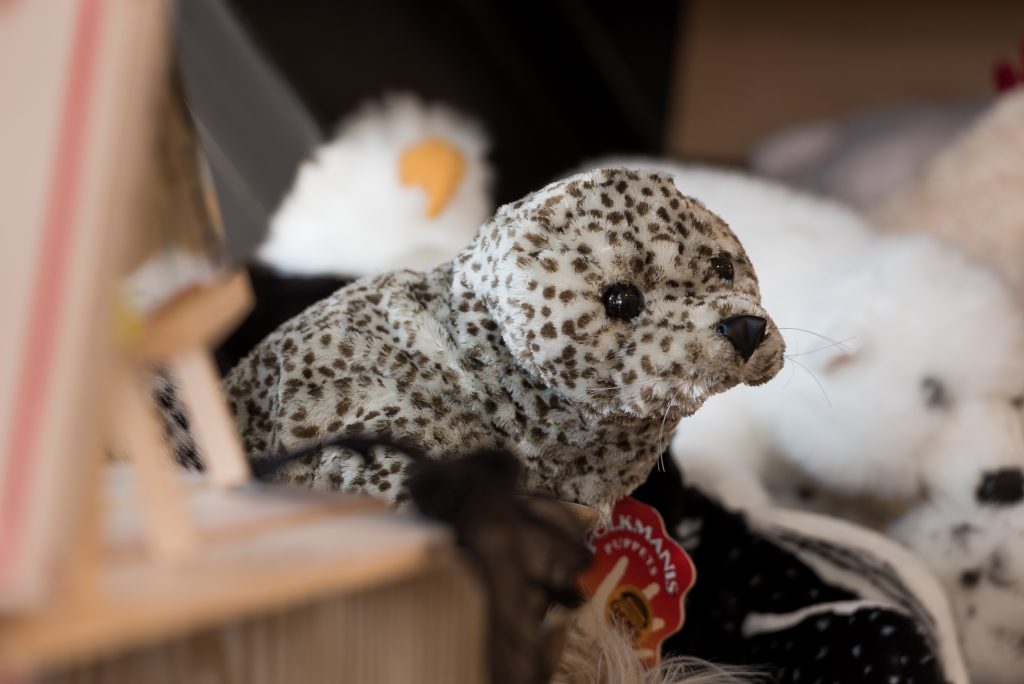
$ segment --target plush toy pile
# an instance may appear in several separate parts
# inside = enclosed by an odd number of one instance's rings
[[[660,164],[662,171],[601,169],[558,181],[487,218],[491,209],[485,139],[474,124],[444,108],[397,97],[358,113],[301,169],[292,192],[275,215],[254,273],[261,307],[222,356],[233,411],[256,469],[282,481],[375,494],[449,524],[478,567],[492,603],[492,669],[496,682],[528,682],[552,674],[563,682],[688,680],[685,659],[646,674],[622,635],[583,613],[559,663],[552,660],[551,610],[573,603],[568,587],[588,554],[556,505],[516,497],[517,490],[595,506],[606,520],[615,502],[630,493],[655,507],[700,569],[701,579],[687,598],[688,622],[666,646],[669,654],[762,668],[764,678],[778,682],[967,684],[952,620],[939,586],[916,558],[871,531],[821,515],[786,510],[777,504],[845,516],[884,531],[926,559],[950,596],[975,681],[1011,684],[1024,669],[1024,317],[1006,285],[947,244],[919,235],[880,235],[860,216],[838,205],[735,174]],[[896,232],[930,231],[956,239],[1023,293],[1024,204],[1015,200],[1024,177],[1024,95],[1007,96],[906,191],[874,210],[875,222]],[[799,139],[793,179],[846,187],[868,208],[899,172],[904,179],[932,147],[979,111],[974,102],[921,129],[896,160],[888,143],[853,151],[853,164],[816,164],[815,153],[837,149],[835,130],[820,128]],[[165,402],[183,458],[199,465],[169,382]],[[672,446],[686,473],[654,467],[682,417]],[[549,527],[538,526],[537,509],[547,506]],[[412,451],[434,467],[410,466]]]
[[[246,445],[258,467],[269,452],[306,450],[275,472],[278,479],[322,487],[368,492],[402,502],[409,463],[399,450],[382,446],[366,458],[342,448],[316,446],[339,435],[413,443],[432,458],[449,459],[478,448],[499,447],[522,461],[521,489],[595,506],[606,516],[612,504],[647,479],[678,418],[692,414],[708,398],[739,383],[760,384],[771,379],[782,365],[782,335],[761,308],[753,267],[727,225],[703,206],[679,193],[668,174],[610,169],[593,171],[558,182],[501,210],[455,260],[426,273],[401,271],[356,282],[302,313],[265,339],[225,380]],[[754,528],[671,477],[657,488],[674,492],[657,504],[682,542],[727,583],[708,582],[673,653],[752,665],[770,661],[776,681],[800,681],[801,673],[818,672],[840,682],[964,681],[945,608],[925,574],[884,544],[845,535],[845,546],[825,542],[835,532],[820,521],[765,519]],[[611,681],[600,673],[621,639],[601,644],[591,636],[572,640],[559,672],[561,681]],[[856,641],[855,663],[831,648]],[[671,661],[653,676],[677,677],[680,667]],[[643,677],[634,660],[627,662],[631,680]],[[571,673],[570,662],[590,662],[585,672]],[[823,622],[834,627],[812,639]],[[675,507],[690,500],[681,518]],[[699,634],[720,635],[710,642]]]
[[[607,168],[568,178],[501,209],[453,261],[425,273],[400,271],[360,280],[304,311],[263,340],[226,378],[227,392],[254,465],[281,480],[375,494],[403,502],[410,463],[394,443],[411,444],[429,457],[448,461],[470,451],[499,447],[522,463],[521,489],[595,506],[607,518],[612,505],[650,476],[676,422],[733,385],[767,383],[783,365],[782,334],[761,307],[753,267],[725,222],[677,190],[670,174]],[[876,538],[861,539],[818,518],[791,520],[767,515],[755,525],[725,511],[670,473],[668,481],[642,488],[671,523],[673,533],[715,577],[693,595],[691,618],[670,654],[752,665],[770,663],[775,681],[799,681],[803,673],[818,672],[840,682],[965,682],[945,605],[923,571]],[[685,659],[644,676],[636,658],[622,660],[622,637],[575,631],[558,669],[560,681],[609,681],[607,667],[631,681],[685,678]],[[328,441],[340,437],[385,441],[362,456]],[[832,647],[854,642],[853,660]],[[270,453],[294,452],[282,460]]]
[[[993,273],[972,262],[959,248],[924,234],[884,235],[848,209],[761,180],[721,171],[660,164],[673,174],[680,189],[721,210],[760,268],[763,297],[787,339],[787,369],[761,391],[737,390],[710,401],[699,414],[679,427],[673,448],[687,475],[736,506],[761,513],[770,503],[828,512],[881,528],[922,556],[943,581],[952,600],[974,677],[979,681],[1012,682],[1024,666],[1024,503],[1024,316],[1009,289]]]
[[[561,181],[501,210],[453,261],[426,272],[398,271],[364,279],[319,301],[266,336],[225,381],[247,448],[259,468],[268,454],[307,448],[306,456],[272,472],[277,479],[404,500],[409,461],[395,448],[377,447],[369,458],[317,443],[345,436],[403,442],[443,461],[482,448],[501,448],[521,459],[521,488],[595,506],[604,512],[648,477],[679,419],[707,406],[682,426],[675,442],[691,480],[749,509],[773,500],[842,514],[883,527],[933,561],[954,596],[964,640],[975,660],[1005,664],[1008,648],[992,646],[994,633],[1016,634],[1015,612],[997,610],[1014,581],[1013,522],[983,516],[1017,501],[1019,444],[995,423],[1012,424],[1021,373],[1003,363],[1024,334],[1012,303],[1000,285],[949,247],[921,237],[880,238],[856,214],[748,177],[673,166],[664,172],[601,170]],[[772,663],[778,681],[797,681],[813,672],[840,681],[964,681],[945,606],[916,564],[870,535],[814,517],[790,519],[767,505],[746,521],[663,472],[653,500],[683,544],[711,574],[688,600],[691,617],[669,652],[746,665]],[[358,150],[369,156],[384,143],[372,117],[351,126],[302,173],[262,252],[282,280],[340,286],[339,277],[437,257],[394,249],[400,235],[450,247],[465,226],[429,223],[457,194],[461,157],[432,137],[410,136],[404,153],[390,160],[399,194],[415,183],[418,210],[379,211],[366,221],[380,248],[359,260],[352,230],[362,198],[330,189],[350,184]],[[726,224],[689,195],[721,210],[749,244],[772,310],[785,318],[778,329],[762,309],[750,260]],[[617,639],[599,646],[592,637],[574,641],[559,669],[563,681],[576,681],[564,667],[576,657],[607,664]],[[760,390],[729,387],[766,383],[782,365],[783,336],[789,341],[789,371]],[[398,101],[391,127],[407,125],[413,104]],[[833,645],[853,642],[857,655],[840,656]],[[618,660],[633,677],[643,676],[634,662]],[[177,432],[185,455],[192,457],[187,433]],[[671,661],[661,676],[676,677],[680,668]],[[274,305],[276,317],[295,313]]]
[[[976,431],[961,435],[962,453],[972,454],[970,459],[957,458],[939,466],[961,485],[944,495],[930,497],[926,505],[913,510],[892,527],[892,534],[917,552],[938,570],[951,592],[962,624],[966,648],[977,682],[1018,682],[1024,669],[1024,476],[1024,429],[1020,417],[1024,408],[1024,391],[1012,401],[1013,412],[997,411],[1003,424],[992,426],[989,415],[979,421]],[[913,185],[890,197],[873,212],[879,226],[895,231],[925,230],[957,243],[970,255],[999,275],[1016,295],[1018,307],[1024,307],[1024,206],[1019,189],[1024,186],[1024,89],[1018,85],[1006,91],[984,115],[925,167]],[[960,520],[954,550],[930,540],[941,537],[946,520]],[[1003,361],[1008,368],[1016,367],[1024,351],[1018,347]]]
[[[697,409],[706,398],[742,382],[758,385],[770,379],[782,365],[782,337],[761,308],[753,268],[727,226],[705,208],[680,194],[669,179],[656,173],[599,170],[561,181],[501,209],[453,261],[427,272],[399,271],[358,281],[301,313],[261,342],[226,378],[226,387],[245,443],[258,468],[270,452],[293,451],[345,436],[411,443],[434,459],[449,460],[474,449],[501,448],[515,455],[523,464],[520,489],[595,506],[607,518],[613,503],[642,483],[667,445],[671,425]],[[339,447],[323,447],[274,471],[277,479],[328,488],[372,493],[399,503],[405,499],[409,462],[399,449],[377,447],[368,458]],[[608,680],[596,668],[618,662],[616,673],[638,680],[645,677],[635,657],[615,659],[623,640],[609,632],[602,641],[593,632],[571,641],[559,676],[562,681]],[[675,677],[679,667],[661,670],[662,677]],[[587,664],[583,671],[572,672],[571,662]]]

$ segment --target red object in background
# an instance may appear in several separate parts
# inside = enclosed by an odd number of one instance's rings
[[[998,92],[1003,92],[1013,87],[1017,82],[1017,76],[1014,72],[1012,66],[1009,62],[1004,60],[996,63],[994,70],[994,77],[996,88]]]
[[[627,496],[616,504],[609,525],[595,528],[587,539],[595,552],[592,564],[580,579],[586,594],[601,607],[604,618],[632,635],[638,651],[649,667],[656,665],[660,659],[661,642],[681,629],[685,617],[684,602],[686,593],[694,585],[696,574],[692,561],[682,548],[666,531],[663,519],[655,509]]]
[[[1019,47],[1018,60],[1018,68],[1015,68],[1010,60],[999,60],[994,66],[993,71],[993,75],[997,92],[1004,92],[1024,82],[1024,41],[1022,41]]]

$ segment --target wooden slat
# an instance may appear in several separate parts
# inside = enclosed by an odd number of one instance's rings
[[[145,551],[145,529],[138,517],[138,494],[130,484],[131,475],[115,471],[107,485],[112,508],[107,519],[107,548],[95,599],[87,604],[63,602],[27,616],[0,618],[0,673],[50,670],[107,657],[269,611],[278,611],[328,597],[367,590],[418,573],[438,559],[453,556],[447,531],[386,511],[379,503],[360,497],[304,491],[300,494],[272,489],[250,488],[223,490],[186,476],[181,481],[190,501],[189,516],[195,522],[200,543],[193,554],[175,564],[156,562]]]
[[[238,272],[218,283],[193,289],[180,295],[147,321],[143,340],[133,354],[142,361],[155,362],[164,361],[187,349],[213,346],[237,324],[251,308],[252,297],[247,274]]]
[[[186,511],[186,504],[175,474],[176,464],[169,449],[153,398],[143,385],[145,378],[136,377],[129,369],[122,369],[115,380],[116,385],[111,430],[115,446],[134,464],[142,497],[141,514],[147,522],[149,547],[156,561],[172,563],[180,561],[194,550],[196,542]]]
[[[207,475],[211,482],[219,486],[236,486],[247,482],[251,476],[251,469],[233,418],[230,414],[219,375],[209,351],[205,348],[196,347],[182,351],[170,361],[174,376],[179,383],[180,397],[188,407],[190,428],[204,463]]]
[[[69,670],[50,672],[40,680],[55,684],[136,684],[144,681],[159,684],[189,684],[200,682],[251,684],[335,684],[343,682],[382,684],[477,684],[486,681],[484,610],[471,572],[460,564],[441,561],[420,573],[358,593],[330,596],[313,604],[301,605],[206,629],[152,647],[137,649],[104,660],[86,663]]]

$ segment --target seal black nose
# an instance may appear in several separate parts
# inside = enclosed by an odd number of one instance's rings
[[[766,319],[760,317],[747,315],[737,315],[723,320],[718,324],[717,331],[729,340],[732,345],[745,361],[749,359],[764,339],[767,325]]]
[[[1009,505],[1019,503],[1024,497],[1024,474],[1019,468],[1005,468],[984,473],[982,480],[975,493],[977,501],[982,504],[999,505]]]

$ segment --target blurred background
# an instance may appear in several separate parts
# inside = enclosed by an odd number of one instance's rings
[[[995,63],[1015,57],[1024,24],[1024,4],[1010,1],[821,3],[808,0],[762,3],[700,1],[645,3],[437,0],[427,2],[296,0],[284,6],[271,0],[231,0],[226,6],[291,88],[320,135],[327,136],[363,103],[391,92],[406,92],[453,107],[482,123],[492,144],[489,158],[495,169],[495,202],[508,202],[585,161],[609,154],[659,154],[744,165],[771,134],[801,124],[829,121],[883,109],[887,116],[860,123],[857,136],[894,134],[915,128],[938,138],[966,124],[994,93]],[[243,256],[259,237],[229,235],[234,251]],[[820,136],[804,145],[823,144]]]
[[[496,183],[496,200],[501,203],[513,200],[588,157],[613,151],[661,152],[667,115],[680,6],[673,2],[651,2],[640,11],[630,3],[595,3],[575,0],[511,2],[360,0],[342,3],[302,0],[282,10],[279,3],[262,0],[243,0],[231,3],[246,26],[292,85],[325,134],[366,100],[390,91],[412,92],[428,100],[442,101],[482,122],[493,142],[492,162],[501,170]]]

